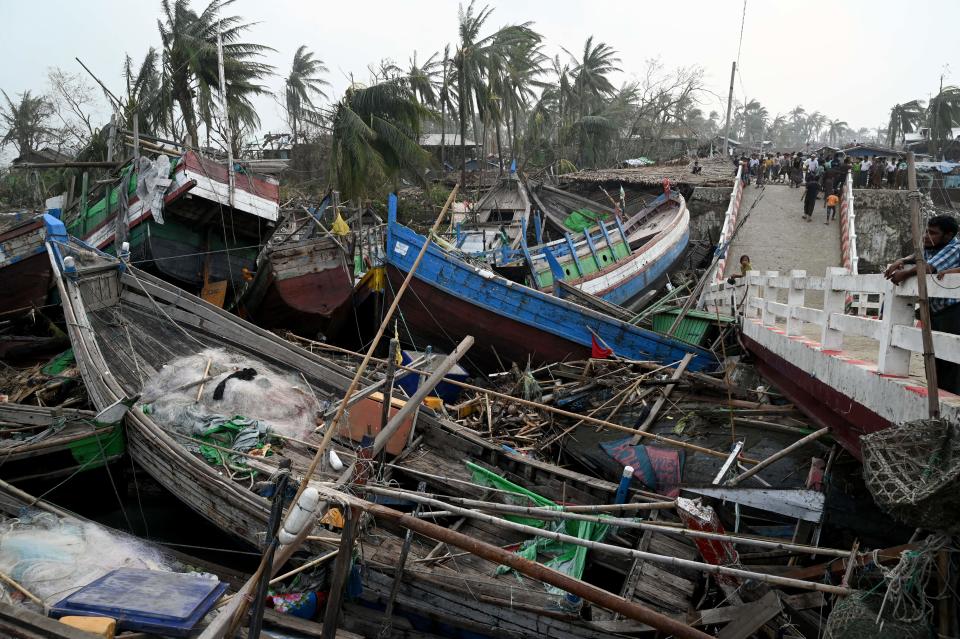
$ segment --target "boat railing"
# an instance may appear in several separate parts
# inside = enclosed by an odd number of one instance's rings
[[[875,360],[878,373],[890,376],[905,376],[909,375],[912,353],[923,353],[921,329],[916,326],[915,307],[918,301],[918,289],[916,277],[897,286],[880,274],[856,275],[844,267],[830,267],[824,276],[808,276],[805,271],[795,270],[786,275],[773,271],[766,272],[750,271],[745,278],[746,282],[732,285],[725,282],[712,285],[706,293],[706,308],[730,315],[741,314],[745,325],[749,322],[779,336],[783,340],[808,340],[826,352],[856,351],[856,360]],[[927,289],[929,297],[960,300],[960,273],[939,278],[927,275]],[[933,330],[934,351],[939,359],[960,363],[960,336]],[[851,306],[848,301],[853,296],[870,300],[867,313]],[[876,311],[875,316],[868,313],[871,307]],[[813,304],[807,305],[809,298],[815,298]],[[876,358],[869,358],[872,350]]]

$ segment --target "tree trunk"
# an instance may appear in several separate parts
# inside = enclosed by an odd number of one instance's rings
[[[516,147],[513,134],[514,132],[515,126],[513,114],[513,110],[509,108],[506,111],[506,121],[507,137],[510,148],[510,154],[511,160],[518,159],[518,155],[516,151]],[[519,159],[518,161],[518,167],[519,165]]]
[[[190,137],[190,144],[196,147],[199,143],[198,130],[198,126],[191,92],[186,78],[179,78],[174,81],[174,99],[180,107],[187,133]]]
[[[446,122],[445,118],[446,112],[446,104],[445,100],[441,102],[441,127],[440,150],[440,157],[441,173],[445,173],[445,138]]]
[[[465,145],[467,98],[465,92],[463,76],[464,72],[462,60],[462,54],[461,56],[460,72],[458,75],[458,107],[460,124],[461,172],[461,177],[460,184],[462,189],[466,189],[466,143]]]
[[[501,128],[499,118],[496,123],[496,137],[497,147],[499,162],[499,170],[498,175],[502,176],[503,173],[504,161],[502,149]]]

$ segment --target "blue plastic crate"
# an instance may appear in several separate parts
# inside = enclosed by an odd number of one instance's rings
[[[118,629],[146,632],[186,638],[194,626],[200,621],[226,589],[226,583],[192,574],[121,568],[113,571],[78,590],[53,606],[49,614],[56,618],[67,615],[102,616],[116,619]]]

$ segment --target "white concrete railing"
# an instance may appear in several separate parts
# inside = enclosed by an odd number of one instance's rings
[[[738,168],[730,196],[730,200],[725,213],[724,221],[717,244],[717,250],[719,258],[714,267],[714,271],[707,281],[722,282],[724,276],[726,259],[731,239],[735,230],[743,195],[743,183],[741,173],[743,169],[742,163]]]
[[[916,278],[896,286],[880,274],[862,275],[851,274],[846,268],[834,267],[829,269],[824,277],[808,276],[805,271],[796,270],[785,276],[771,270],[762,275],[754,270],[747,275],[745,284],[730,285],[725,282],[711,286],[706,295],[707,309],[730,315],[739,313],[747,320],[759,319],[763,327],[774,330],[778,320],[785,321],[786,329],[781,333],[784,340],[802,336],[807,325],[816,325],[821,351],[843,351],[845,336],[851,335],[869,338],[877,342],[876,353],[877,373],[903,377],[909,373],[910,359],[913,352],[922,353],[921,330],[915,326],[914,311],[918,293]],[[882,317],[866,317],[844,313],[847,297],[856,293],[881,294],[883,302]],[[938,358],[960,364],[960,336],[933,331],[934,350]],[[927,276],[929,297],[960,299],[960,274],[945,276],[943,280]],[[804,303],[806,291],[823,291],[823,309],[806,307]]]
[[[853,175],[852,171],[847,173],[840,205],[840,219],[841,241],[842,265],[853,274],[858,274],[858,260],[856,226],[856,218],[854,204]]]

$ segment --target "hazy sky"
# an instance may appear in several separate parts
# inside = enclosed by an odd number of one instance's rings
[[[960,50],[955,33],[960,20],[960,2],[923,0],[895,1],[748,0],[735,97],[761,100],[772,116],[800,104],[856,127],[885,125],[891,105],[916,98],[926,99],[937,88],[941,73],[946,73],[946,83],[960,83]],[[698,65],[705,71],[704,112],[723,111],[732,61],[737,58],[743,3],[738,0],[645,0],[641,2],[594,0],[490,0],[495,10],[488,24],[492,29],[504,24],[530,21],[545,38],[549,53],[578,52],[589,35],[618,49],[624,74],[617,82],[642,74],[647,59],[659,58],[665,68]],[[333,97],[342,94],[351,74],[364,82],[368,77],[367,65],[388,57],[404,68],[415,49],[421,61],[457,38],[457,2],[453,0],[355,0],[332,2],[281,0],[237,0],[228,10],[256,23],[247,39],[275,48],[266,59],[279,74],[266,82],[278,92],[297,46],[305,43],[328,65]],[[42,0],[30,2],[0,0],[0,60],[0,87],[11,95],[27,90],[46,91],[46,69],[55,66],[82,73],[73,56],[79,56],[116,94],[122,90],[121,65],[125,52],[139,61],[149,46],[160,46],[156,23],[160,10],[160,0]],[[282,129],[282,109],[274,97],[258,102],[264,131]],[[196,8],[205,6],[204,0],[193,0]]]

